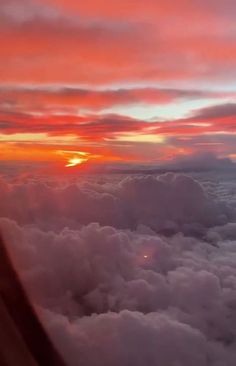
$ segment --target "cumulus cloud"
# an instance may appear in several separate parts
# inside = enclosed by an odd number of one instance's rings
[[[143,234],[90,224],[78,230],[65,229],[59,233],[45,232],[35,227],[20,227],[15,223],[7,219],[1,219],[1,225],[10,244],[10,249],[16,266],[22,275],[23,281],[31,297],[40,308],[39,312],[52,338],[64,353],[69,365],[113,365],[134,363],[141,366],[160,362],[166,365],[174,365],[177,359],[181,365],[233,365],[236,359],[235,348],[236,333],[235,302],[235,245],[231,242],[226,242],[217,247],[205,242],[178,234],[169,239],[152,234]]]
[[[21,223],[44,223],[49,227],[54,222],[58,227],[60,220],[63,226],[67,223],[70,227],[79,224],[87,224],[91,222],[97,222],[103,225],[111,225],[118,228],[136,229],[140,225],[145,225],[157,232],[171,231],[170,233],[181,231],[188,232],[192,230],[202,232],[207,227],[225,224],[234,217],[235,209],[229,203],[210,197],[199,182],[185,175],[168,173],[160,176],[135,176],[125,177],[116,183],[102,184],[91,182],[72,183],[65,185],[59,185],[55,186],[49,183],[32,181],[25,184],[8,184],[2,181],[1,186],[2,198],[0,203],[2,215],[16,220]]]
[[[188,156],[180,157],[175,159],[167,165],[168,167],[180,170],[201,171],[208,171],[213,170],[211,171],[221,170],[225,171],[226,170],[232,170],[236,167],[235,163],[230,160],[232,159],[227,158],[223,158],[217,157],[213,152],[208,152],[198,153]],[[204,146],[204,141],[203,144]]]
[[[201,333],[184,324],[181,324],[164,316],[156,314],[151,314],[146,316],[140,313],[124,311],[119,314],[109,313],[108,314],[84,319],[80,324],[72,325],[60,316],[52,321],[52,325],[58,335],[62,328],[66,329],[63,339],[59,339],[63,344],[70,345],[70,350],[71,354],[69,361],[71,365],[94,365],[98,366],[102,365],[106,366],[111,365],[115,366],[133,364],[140,366],[151,364],[164,364],[168,366],[176,364],[196,366],[200,365],[207,365],[207,352],[206,341]],[[91,347],[91,343],[96,342],[96,348],[95,353]],[[71,341],[69,333],[74,332],[75,338]],[[84,352],[86,348],[91,349],[91,352]],[[72,357],[76,352],[77,358]],[[142,348],[142,352],[137,350]],[[101,338],[101,330],[103,333]]]
[[[234,211],[224,194],[233,185],[228,182],[222,183],[224,190],[217,183],[201,177],[202,184],[190,177],[179,174],[167,174],[160,176],[134,176],[124,177],[100,176],[79,182],[54,181],[49,179],[12,183],[1,182],[1,214],[0,225],[5,237],[16,268],[51,337],[63,353],[68,365],[99,366],[133,365],[200,366],[234,366],[236,361],[236,300],[235,291],[236,265],[236,236]]]

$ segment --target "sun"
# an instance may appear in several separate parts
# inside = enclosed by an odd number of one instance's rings
[[[86,162],[87,161],[89,160],[86,158],[73,157],[69,159],[67,164],[64,166],[69,167],[74,167],[78,165],[80,165]]]
[[[64,163],[65,165],[64,166],[68,168],[75,167],[83,164],[91,160],[96,160],[101,158],[103,156],[101,155],[96,155],[89,152],[82,151],[66,150],[57,150],[56,153],[63,156]]]

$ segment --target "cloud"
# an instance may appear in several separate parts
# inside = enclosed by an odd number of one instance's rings
[[[139,43],[144,43],[141,29],[134,24],[130,24],[122,21],[101,21],[95,18],[89,19],[83,18],[72,12],[68,13],[63,11],[57,7],[53,7],[38,1],[29,0],[19,4],[16,0],[9,3],[2,2],[0,7],[1,27],[1,36],[2,42],[7,46],[1,51],[2,61],[6,67],[6,73],[3,82],[18,80],[19,75],[16,67],[7,67],[7,64],[13,57],[17,58],[22,65],[22,76],[24,73],[24,81],[34,82],[32,76],[27,77],[27,73],[35,72],[33,78],[41,83],[44,80],[59,82],[60,77],[58,73],[61,73],[64,68],[63,64],[70,64],[71,67],[66,67],[67,71],[61,74],[63,81],[66,80],[73,83],[77,80],[80,73],[77,68],[79,63],[81,71],[90,68],[93,73],[94,80],[98,78],[101,79],[106,67],[111,66],[110,74],[114,65],[111,55],[116,49],[116,59],[120,61],[120,68],[124,63],[123,68],[127,63],[126,58],[123,57],[124,52],[130,59],[137,59],[137,53],[141,55],[140,49],[137,43],[137,36],[139,39]],[[96,57],[98,70],[97,73],[94,67],[94,57]],[[44,72],[41,67],[42,63],[48,64]],[[15,47],[9,46],[10,42]],[[38,79],[39,74],[42,78]],[[106,57],[110,54],[109,58]]]
[[[216,105],[200,109],[200,110],[195,111],[195,113],[193,113],[193,119],[200,120],[206,119],[207,120],[215,120],[230,117],[235,117],[236,113],[236,104],[234,103],[225,103],[227,104]]]
[[[145,316],[139,313],[125,311],[118,314],[111,314],[94,316],[90,319],[85,319],[77,325],[72,325],[64,318],[60,316],[50,319],[50,314],[48,317],[54,332],[57,334],[58,343],[68,348],[68,365],[77,365],[80,358],[80,365],[90,365],[103,366],[134,363],[135,365],[142,366],[149,363],[156,364],[160,362],[168,366],[173,365],[176,361],[183,365],[206,365],[207,353],[206,341],[202,335],[198,332],[185,325],[179,323],[164,316],[154,314]],[[89,343],[96,343],[96,350],[89,353],[88,350],[90,347]],[[74,339],[69,335],[72,331],[74,334]],[[143,351],[139,352],[138,347],[141,347]],[[101,337],[101,330],[104,330]]]
[[[86,5],[76,4],[68,0],[63,4],[59,1],[38,1],[28,0],[19,5],[19,2],[1,3],[2,25],[1,34],[1,40],[4,46],[0,52],[4,73],[0,78],[5,82],[26,82],[31,83],[38,82],[101,85],[113,83],[154,82],[184,80],[199,81],[206,80],[230,81],[235,73],[235,47],[232,37],[234,30],[234,22],[230,12],[222,10],[220,5],[212,7],[212,2],[203,3],[178,1],[174,7],[171,1],[159,3],[155,1],[140,1],[134,8],[131,1],[125,8],[113,1],[106,7],[102,1],[93,1]],[[14,57],[22,67],[17,67],[11,62]],[[228,9],[233,8],[231,2]],[[208,30],[207,35],[204,29]]]
[[[35,226],[20,227],[15,223],[7,219],[1,219],[1,227],[4,231],[14,262],[31,297],[36,305],[46,327],[53,340],[63,353],[69,365],[74,366],[80,361],[82,365],[117,365],[124,362],[145,365],[149,362],[161,362],[171,366],[177,361],[182,365],[209,365],[234,365],[236,359],[235,348],[235,319],[234,315],[235,293],[234,287],[235,265],[235,246],[233,241],[219,242],[218,246],[179,234],[168,239],[151,233],[144,233],[119,230],[111,227],[102,227],[97,224],[91,224],[75,230],[65,229],[58,232],[45,232]]]
[[[0,182],[0,224],[16,267],[50,335],[64,354],[69,366],[116,366],[120,365],[203,366],[232,366],[236,364],[235,272],[236,212],[236,191],[234,165],[225,156],[235,157],[235,93],[221,90],[231,90],[236,68],[235,23],[235,1],[142,0],[121,2],[113,0],[106,4],[103,0],[74,1],[70,0],[2,0],[0,6],[0,76],[1,80],[0,99],[1,158],[14,161],[1,164],[2,178]],[[114,159],[142,163],[184,155],[190,157],[176,160],[171,168],[194,169],[191,177],[183,174],[146,175],[142,174],[129,176],[109,175],[87,176],[71,174],[70,178],[40,175],[38,168],[44,161],[57,161],[55,155],[58,150],[77,150]],[[192,109],[190,115],[172,120],[132,118],[108,111],[123,106],[160,109],[162,104],[182,115]],[[219,102],[209,107],[200,106]]]
[[[134,10],[133,7],[133,3],[129,2],[125,8],[119,3],[114,0],[110,2],[108,7],[106,7],[102,0],[98,0],[94,1],[90,0],[85,4],[76,4],[71,0],[67,1],[63,0],[45,0],[44,3],[58,4],[65,7],[63,9],[76,9],[83,13],[84,15],[93,14],[93,12],[98,13],[102,17],[119,17],[121,13],[125,16],[133,18],[133,16],[146,16],[151,17],[155,18],[156,14],[154,12],[159,10],[162,16],[170,11],[170,5],[173,5],[171,1],[172,0],[168,0],[163,4],[158,3],[154,0],[148,0],[147,2],[148,6],[145,7],[145,2],[141,0],[138,5]],[[202,0],[199,1],[195,0],[190,4],[183,0],[177,0],[176,5],[172,9],[173,12],[179,8],[185,12],[185,14],[193,11],[193,10],[197,5],[198,14],[205,12],[207,17],[209,11],[211,13],[213,10],[215,16],[219,11],[219,15],[223,15],[220,13],[224,10],[225,14],[230,14],[233,6],[235,6],[234,0],[226,0],[225,4],[226,8],[220,1],[209,0],[206,2]]]
[[[8,184],[2,181],[2,190],[1,209],[2,215],[16,220],[22,223],[28,223],[43,222],[53,226],[53,221],[64,219],[73,226],[75,223],[86,224],[96,221],[103,225],[112,225],[118,228],[137,228],[139,224],[146,225],[158,232],[174,232],[181,230],[188,232],[199,230],[199,236],[204,232],[204,228],[225,223],[234,217],[234,208],[228,203],[212,199],[198,182],[191,178],[184,175],[168,173],[160,176],[134,176],[125,178],[117,184],[106,185],[86,184],[79,185],[75,183],[56,187],[44,183],[32,181],[23,185],[19,184]]]
[[[185,100],[202,99],[207,97],[222,98],[227,96],[232,96],[232,93],[215,93],[211,91],[190,90],[178,89],[145,87],[141,88],[130,88],[106,89],[100,90],[61,86],[38,86],[24,87],[16,86],[9,87],[3,85],[0,89],[0,97],[2,109],[12,108],[16,111],[21,112],[25,111],[30,112],[54,112],[70,110],[74,112],[74,109],[83,108],[90,110],[100,110],[114,106],[138,104],[143,103],[149,105],[162,104],[166,104],[172,101],[179,100]]]
[[[68,37],[73,35],[79,40],[81,36],[88,37],[92,35],[95,37],[97,31],[97,37],[102,34],[105,39],[110,37],[112,33],[117,35],[122,32],[122,22],[119,22],[120,27],[116,27],[116,23],[108,22],[101,22],[93,20],[84,20],[76,15],[72,12],[68,13],[63,12],[60,8],[54,7],[37,0],[24,0],[19,3],[17,0],[11,0],[7,1],[3,0],[0,7],[1,29],[2,32],[12,32],[17,31],[22,34],[29,30],[36,35],[44,35],[48,33],[53,36],[59,35]],[[103,34],[104,30],[109,30],[111,34]]]
[[[62,353],[70,366],[76,366],[79,359],[82,366],[114,366],[127,363],[141,365],[160,363],[172,366],[178,361],[183,366],[195,365],[234,366],[236,359],[235,346],[236,342],[235,295],[235,206],[233,199],[236,191],[234,180],[230,174],[224,173],[224,180],[218,178],[218,173],[199,173],[199,181],[181,174],[167,174],[156,177],[143,175],[122,177],[111,175],[81,178],[79,182],[74,178],[25,177],[1,179],[1,215],[0,224],[15,266],[50,336]]]
[[[83,89],[41,90],[29,89],[18,91],[3,87],[0,91],[1,98],[0,119],[0,131],[5,135],[20,133],[26,133],[30,130],[32,134],[43,133],[53,136],[64,136],[72,134],[86,141],[104,141],[117,139],[122,142],[122,136],[126,137],[133,133],[135,138],[137,134],[150,136],[150,143],[153,137],[159,136],[165,138],[177,138],[181,141],[183,146],[188,139],[193,139],[210,144],[218,140],[223,143],[226,151],[228,149],[224,141],[235,136],[234,112],[235,105],[231,103],[213,106],[205,108],[193,109],[189,117],[172,120],[166,120],[157,116],[151,120],[131,117],[117,113],[111,113],[105,107],[143,102],[154,104],[159,99],[162,103],[171,98],[190,98],[194,97],[194,91],[154,89],[125,89],[101,91],[95,91]]]
[[[234,147],[226,143],[235,133],[234,112],[234,93],[230,84],[235,72],[235,46],[232,36],[236,27],[229,11],[233,6],[231,1],[227,2],[228,8],[223,11],[220,1],[213,7],[211,0],[203,3],[179,1],[173,6],[172,2],[162,3],[148,0],[148,5],[141,0],[134,8],[131,1],[125,8],[114,1],[105,7],[102,1],[94,1],[84,5],[72,2],[24,0],[20,2],[15,0],[4,1],[0,4],[0,38],[2,46],[0,52],[1,65],[0,70],[4,70],[1,76],[0,97],[1,101],[0,128],[4,139],[15,133],[25,133],[30,131],[34,134],[45,133],[51,136],[67,136],[74,133],[81,140],[89,142],[104,142],[108,151],[111,147],[107,140],[129,141],[131,153],[126,149],[125,155],[136,156],[140,162],[139,150],[147,151],[146,147],[140,147],[140,141],[156,142],[161,134],[162,139],[177,138],[177,144],[182,140],[182,148],[186,154],[201,149],[214,151],[221,155],[235,155]],[[137,116],[140,107],[143,117],[146,108],[149,115],[159,110],[168,115],[168,109],[176,111],[176,116],[185,114],[194,107],[198,106],[189,117],[166,121],[159,118],[152,120],[141,120],[118,115],[120,106],[125,114],[131,104],[133,109],[129,112]],[[147,160],[155,160],[155,154],[165,158],[178,153],[178,148],[166,140],[162,150],[158,147],[154,154],[147,155]],[[199,107],[215,102],[226,103],[206,108]],[[24,143],[14,154],[20,155],[21,148],[30,149]],[[113,107],[118,113],[107,115]],[[130,134],[139,135],[136,142]],[[200,144],[194,142],[200,138]],[[163,112],[164,104],[167,112]],[[91,112],[100,114],[94,116]]]
[[[35,134],[36,139],[38,133],[45,133],[51,136],[62,136],[73,135],[78,137],[84,141],[101,141],[106,142],[110,140],[115,141],[121,141],[132,137],[134,142],[138,135],[149,136],[148,142],[156,141],[155,137],[170,139],[174,142],[174,138],[178,138],[179,144],[182,140],[182,146],[188,143],[188,139],[199,140],[200,143],[204,141],[209,144],[217,140],[223,143],[226,140],[234,137],[235,131],[235,125],[233,121],[234,116],[222,118],[218,117],[208,119],[201,116],[201,109],[198,116],[183,119],[179,119],[168,121],[158,118],[152,121],[143,119],[139,119],[115,113],[97,113],[79,113],[74,110],[65,110],[57,113],[56,111],[34,111],[24,112],[15,110],[9,104],[6,108],[4,107],[0,113],[0,130],[3,135],[10,135],[20,133],[28,133]],[[163,147],[168,150],[168,143]],[[225,151],[227,151],[227,147],[224,143]]]
[[[198,153],[188,156],[177,157],[173,161],[169,163],[163,165],[173,169],[183,170],[202,171],[209,171],[214,170],[212,171],[223,170],[235,170],[235,164],[228,158],[220,158],[215,155],[211,152]]]

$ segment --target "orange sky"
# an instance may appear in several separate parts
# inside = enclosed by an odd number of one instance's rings
[[[0,0],[0,160],[53,162],[63,166],[71,159],[78,159],[78,152],[85,152],[90,162],[117,162],[154,163],[181,155],[209,151],[221,156],[235,157],[236,151],[236,105],[235,101],[236,91],[236,28],[234,16],[236,8],[235,0],[175,0],[131,0],[121,1],[89,0],[82,2],[71,0]],[[64,155],[57,151],[67,151]]]

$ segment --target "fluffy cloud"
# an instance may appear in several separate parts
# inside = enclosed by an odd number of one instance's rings
[[[183,156],[175,159],[171,162],[166,164],[169,168],[181,170],[198,171],[214,171],[220,170],[224,171],[231,170],[235,169],[235,164],[228,158],[218,158],[215,154],[208,152],[203,153],[199,153],[189,156]]]
[[[153,364],[170,366],[175,364],[196,366],[201,365],[207,365],[207,350],[206,341],[201,333],[184,324],[171,320],[164,316],[156,314],[145,315],[138,313],[125,311],[118,314],[110,313],[106,315],[94,316],[90,318],[85,318],[81,321],[72,325],[64,318],[59,316],[51,320],[51,325],[58,336],[60,343],[66,345],[70,355],[68,359],[68,363],[74,366],[79,365],[113,366],[134,364],[138,366]],[[74,337],[72,340],[69,333],[74,332]],[[92,345],[96,344],[95,351]],[[64,334],[62,337],[62,328]]]
[[[49,226],[55,223],[58,227],[58,222],[71,226],[79,224],[87,224],[91,222],[97,222],[103,225],[111,225],[118,228],[136,228],[140,225],[145,225],[157,232],[167,232],[174,233],[180,230],[191,233],[192,231],[200,234],[204,233],[204,228],[224,224],[233,219],[235,212],[234,207],[227,203],[218,199],[213,199],[195,179],[184,175],[168,173],[160,176],[137,176],[125,177],[116,183],[102,184],[91,182],[71,183],[67,185],[57,185],[56,187],[49,183],[31,181],[25,184],[8,184],[2,181],[1,186],[1,209],[2,215],[16,220],[21,223],[43,223]]]
[[[236,359],[235,348],[236,335],[235,331],[236,319],[234,314],[235,300],[235,243],[226,242],[216,246],[179,234],[169,239],[151,234],[141,234],[136,232],[122,231],[109,227],[102,227],[97,224],[91,224],[78,230],[65,229],[57,234],[52,232],[44,232],[34,226],[22,228],[7,219],[2,219],[1,224],[16,266],[31,297],[40,308],[39,312],[52,338],[64,354],[69,365],[112,365],[136,363],[141,366],[151,363],[164,363],[168,365],[175,365],[176,360],[183,365],[233,365]]]
[[[150,176],[131,176],[127,177],[105,176],[91,177],[79,183],[69,183],[62,180],[56,183],[48,178],[35,183],[34,179],[12,183],[1,182],[1,214],[0,225],[15,265],[29,294],[37,309],[44,324],[53,340],[63,353],[68,365],[99,366],[137,365],[141,366],[153,364],[171,366],[178,364],[182,366],[234,366],[236,361],[236,319],[235,314],[236,298],[235,294],[236,278],[236,236],[234,211],[227,199],[233,187],[233,180],[217,183],[217,176],[201,175],[201,184],[192,178],[179,174],[167,174],[158,177]]]

